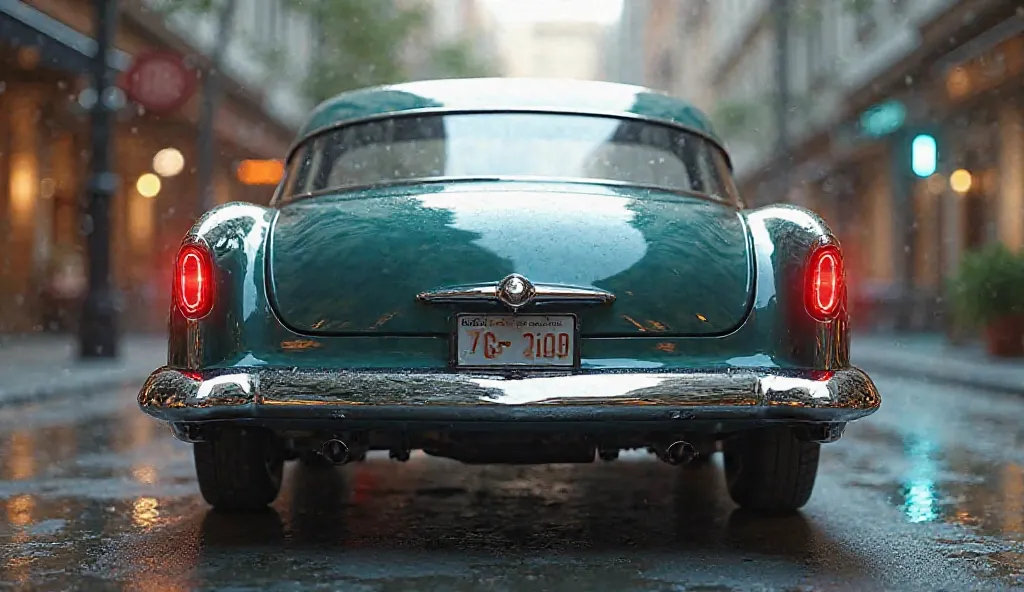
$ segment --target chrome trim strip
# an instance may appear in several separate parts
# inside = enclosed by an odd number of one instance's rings
[[[533,294],[529,301],[521,305],[511,306],[514,310],[526,304],[548,304],[559,303],[585,305],[603,305],[610,304],[616,300],[616,296],[610,292],[594,288],[585,288],[552,284],[533,284]],[[416,300],[430,304],[448,304],[490,302],[503,303],[499,293],[500,282],[486,285],[463,286],[427,291],[417,294]]]
[[[753,368],[652,372],[561,372],[541,371],[513,376],[481,372],[463,373],[422,370],[329,370],[278,368],[239,368],[193,373],[165,367],[153,372],[137,396],[142,411],[163,421],[200,421],[216,419],[394,419],[458,421],[485,418],[497,421],[514,419],[596,421],[617,417],[652,420],[699,419],[774,419],[798,421],[851,421],[874,413],[882,402],[876,387],[865,373],[853,367],[835,371],[793,371]]]

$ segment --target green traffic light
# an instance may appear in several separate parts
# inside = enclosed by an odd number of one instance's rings
[[[934,137],[928,134],[919,134],[912,140],[911,150],[912,170],[919,177],[925,178],[930,176],[936,172],[937,168],[937,143]]]

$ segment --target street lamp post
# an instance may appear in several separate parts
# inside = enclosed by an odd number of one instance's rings
[[[212,53],[210,67],[205,71],[203,82],[199,136],[198,180],[200,195],[198,216],[201,216],[215,205],[214,184],[214,175],[216,158],[214,120],[218,104],[220,88],[218,78],[230,37],[237,5],[236,0],[224,0],[218,13],[218,33]]]
[[[773,0],[774,31],[776,44],[775,66],[776,74],[776,90],[775,113],[777,131],[776,142],[776,161],[779,167],[777,177],[783,200],[787,198],[790,190],[789,133],[789,92],[790,88],[789,63],[790,55],[789,46],[790,4],[789,0]]]
[[[88,182],[86,211],[81,224],[86,235],[89,265],[88,286],[80,323],[80,358],[112,358],[118,356],[115,296],[111,281],[110,248],[110,205],[117,189],[119,179],[111,170],[113,163],[111,146],[113,111],[116,107],[116,89],[114,75],[106,62],[117,27],[117,0],[95,0],[96,54],[93,63],[92,79],[96,96],[91,111],[91,150],[90,177]]]

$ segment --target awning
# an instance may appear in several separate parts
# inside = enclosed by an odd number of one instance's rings
[[[943,74],[950,69],[964,63],[980,57],[984,55],[1000,44],[1024,32],[1024,14],[1018,9],[1013,15],[965,42],[938,60],[933,66],[932,70]]]
[[[8,44],[14,47],[32,47],[39,51],[41,62],[52,68],[78,73],[88,73],[97,50],[95,40],[73,29],[40,11],[29,6],[20,0],[0,0],[0,43]],[[131,56],[124,51],[113,49],[108,56],[108,65],[119,72],[127,70],[131,62]]]

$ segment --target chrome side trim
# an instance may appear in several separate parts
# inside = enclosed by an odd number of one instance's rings
[[[587,288],[549,284],[532,284],[533,292],[528,304],[548,304],[561,303],[579,305],[606,305],[616,301],[616,296],[610,292],[595,288]],[[416,299],[427,304],[447,304],[488,302],[501,303],[499,283],[481,285],[461,286],[428,291],[417,294]]]

